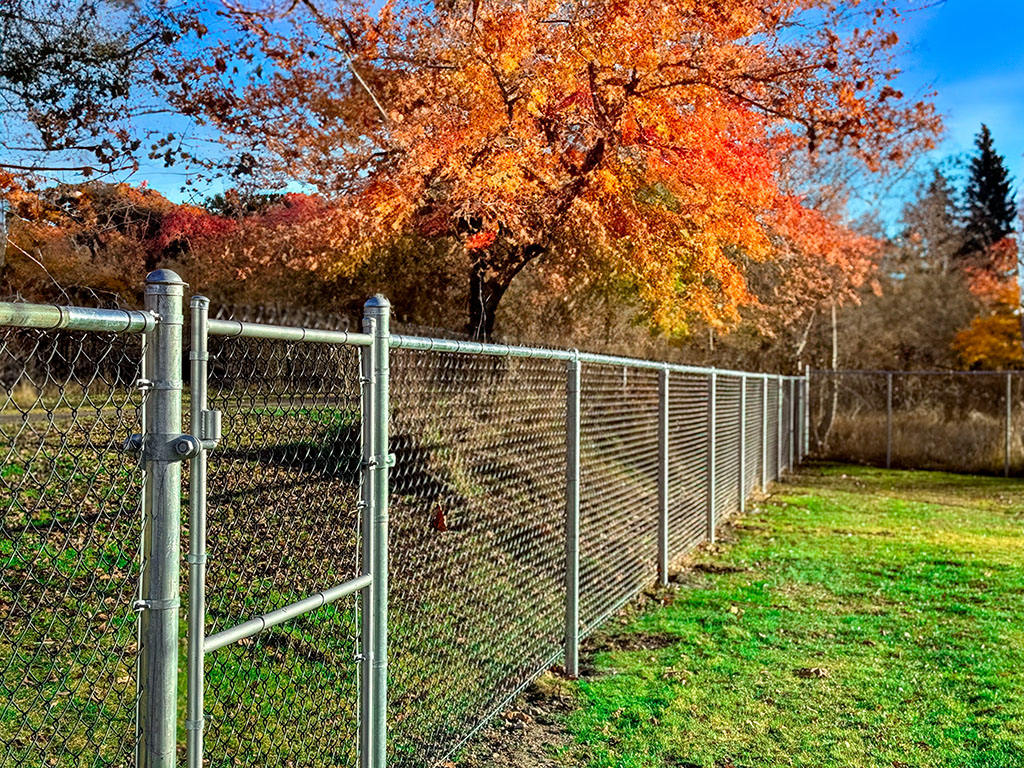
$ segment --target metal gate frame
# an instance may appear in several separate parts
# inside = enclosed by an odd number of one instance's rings
[[[361,595],[359,659],[360,677],[358,711],[361,768],[384,768],[386,757],[387,647],[388,470],[395,460],[388,452],[390,303],[379,294],[365,303],[363,333],[320,330],[209,318],[209,299],[195,295],[191,301],[192,350],[190,355],[192,424],[197,426],[199,448],[191,454],[189,587],[186,735],[188,768],[202,768],[204,747],[204,699],[206,655],[345,598]],[[207,452],[215,448],[221,436],[221,413],[207,408],[208,386],[208,341],[210,336],[278,340],[309,344],[346,345],[359,348],[361,372],[361,497],[359,504],[363,572],[356,577],[209,636],[205,635]]]

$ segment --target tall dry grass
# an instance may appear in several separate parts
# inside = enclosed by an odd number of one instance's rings
[[[1002,414],[977,410],[967,410],[958,414],[950,414],[943,408],[922,406],[909,411],[898,411],[893,414],[892,466],[898,468],[929,469],[986,474],[1002,473],[1004,469],[1005,421]],[[886,459],[886,414],[884,410],[837,414],[830,431],[812,442],[812,453],[819,458],[884,466]],[[1011,436],[1011,474],[1024,476],[1024,409],[1018,409],[1014,414]]]

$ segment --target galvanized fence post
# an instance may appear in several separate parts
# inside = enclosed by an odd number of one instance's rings
[[[746,483],[745,479],[746,469],[745,453],[746,447],[745,443],[746,413],[746,375],[740,375],[740,384],[739,423],[739,502],[738,507],[741,514],[745,512],[746,490]]]
[[[565,671],[569,677],[579,676],[579,568],[580,512],[580,457],[581,363],[575,355],[567,363],[566,457],[566,603],[564,632],[565,636]]]
[[[370,571],[372,575],[370,609],[372,615],[369,648],[364,650],[370,657],[369,725],[369,761],[372,768],[384,768],[386,763],[388,690],[387,683],[388,651],[388,538],[389,516],[389,468],[395,461],[389,450],[389,380],[390,302],[381,295],[375,295],[364,304],[364,329],[373,335],[372,349],[372,401],[370,430],[372,453],[366,471],[372,475],[372,494],[368,501],[370,506],[369,517],[372,521]]]
[[[716,394],[717,374],[713,372],[709,374],[708,427],[707,505],[706,516],[707,538],[711,543],[715,543],[716,511],[716,501],[715,497],[716,485],[715,467],[716,461]]]
[[[776,454],[776,479],[780,479],[783,471],[783,402],[784,398],[783,381],[783,377],[779,374],[776,378],[777,382],[777,408],[776,427],[777,437]]]
[[[150,379],[139,383],[147,391],[143,448],[145,467],[143,554],[140,598],[135,605],[140,612],[140,664],[139,739],[137,759],[138,768],[173,768],[176,761],[179,597],[179,573],[181,510],[181,463],[192,446],[182,436],[182,307],[185,284],[172,270],[157,270],[146,276],[145,307],[159,319],[154,331],[147,337],[145,370]]]
[[[190,505],[188,566],[189,582],[186,737],[187,741],[187,765],[191,768],[203,768],[205,619],[207,451],[215,447],[220,438],[221,426],[220,412],[207,410],[208,336],[208,320],[209,300],[202,296],[194,296],[191,301],[190,399],[191,432],[200,440],[199,447],[191,457],[189,500]]]
[[[761,491],[764,492],[767,487],[768,478],[767,461],[768,439],[768,403],[769,383],[767,375],[762,377],[762,387],[761,396],[762,400],[761,431]]]
[[[1005,413],[1004,458],[1004,476],[1009,478],[1011,465],[1012,435],[1012,372],[1006,372]]]
[[[669,385],[669,368],[664,368],[658,372],[657,403],[657,577],[665,588],[669,583]]]
[[[805,375],[803,385],[804,390],[803,407],[803,428],[802,439],[801,460],[805,459],[810,453],[810,403],[811,381],[811,371],[810,364],[805,364]]]
[[[792,433],[793,433],[791,449],[791,469],[800,463],[802,435],[802,377],[800,378],[793,378],[791,382],[792,395]]]
[[[798,409],[796,379],[791,377],[787,379],[789,387],[789,404],[788,423],[787,428],[789,435],[787,443],[788,453],[787,470],[792,472],[794,465],[795,444],[797,439],[797,420],[796,416]]]
[[[891,468],[892,459],[893,415],[893,372],[887,372],[886,377],[886,397],[887,401],[886,420],[886,469]]]

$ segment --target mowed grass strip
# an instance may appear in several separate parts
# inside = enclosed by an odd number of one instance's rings
[[[818,465],[776,487],[774,495],[736,523],[724,546],[701,552],[673,589],[596,642],[590,670],[575,686],[576,707],[559,719],[572,740],[553,757],[564,764],[597,767],[695,766],[749,768],[764,766],[1024,767],[1024,483],[1014,480]]]

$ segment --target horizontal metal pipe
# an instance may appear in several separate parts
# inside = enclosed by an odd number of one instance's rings
[[[557,361],[568,361],[577,358],[581,363],[672,371],[680,373],[705,374],[715,373],[721,376],[743,376],[756,378],[776,375],[757,372],[711,368],[669,363],[658,361],[565,350],[501,344],[493,344],[471,341],[410,336],[401,334],[391,334],[390,347],[418,351],[430,351],[501,357],[543,359]]]
[[[971,371],[926,369],[922,370],[896,370],[874,369],[809,369],[808,373],[815,375],[887,375],[940,376],[1004,376],[1008,373],[1024,375],[1024,371]]]
[[[61,329],[97,332],[138,333],[151,331],[156,327],[156,317],[148,311],[113,309],[98,309],[52,305],[0,302],[0,326],[14,326],[54,330]]]
[[[209,319],[209,334],[220,336],[269,339],[312,343],[341,344],[356,346],[370,346],[371,338],[368,334],[344,331],[334,331],[244,322],[231,320]]]
[[[354,593],[372,584],[372,574],[365,574],[361,576],[250,620],[205,638],[204,651],[208,654],[240,640],[253,636],[267,629],[303,615]]]

